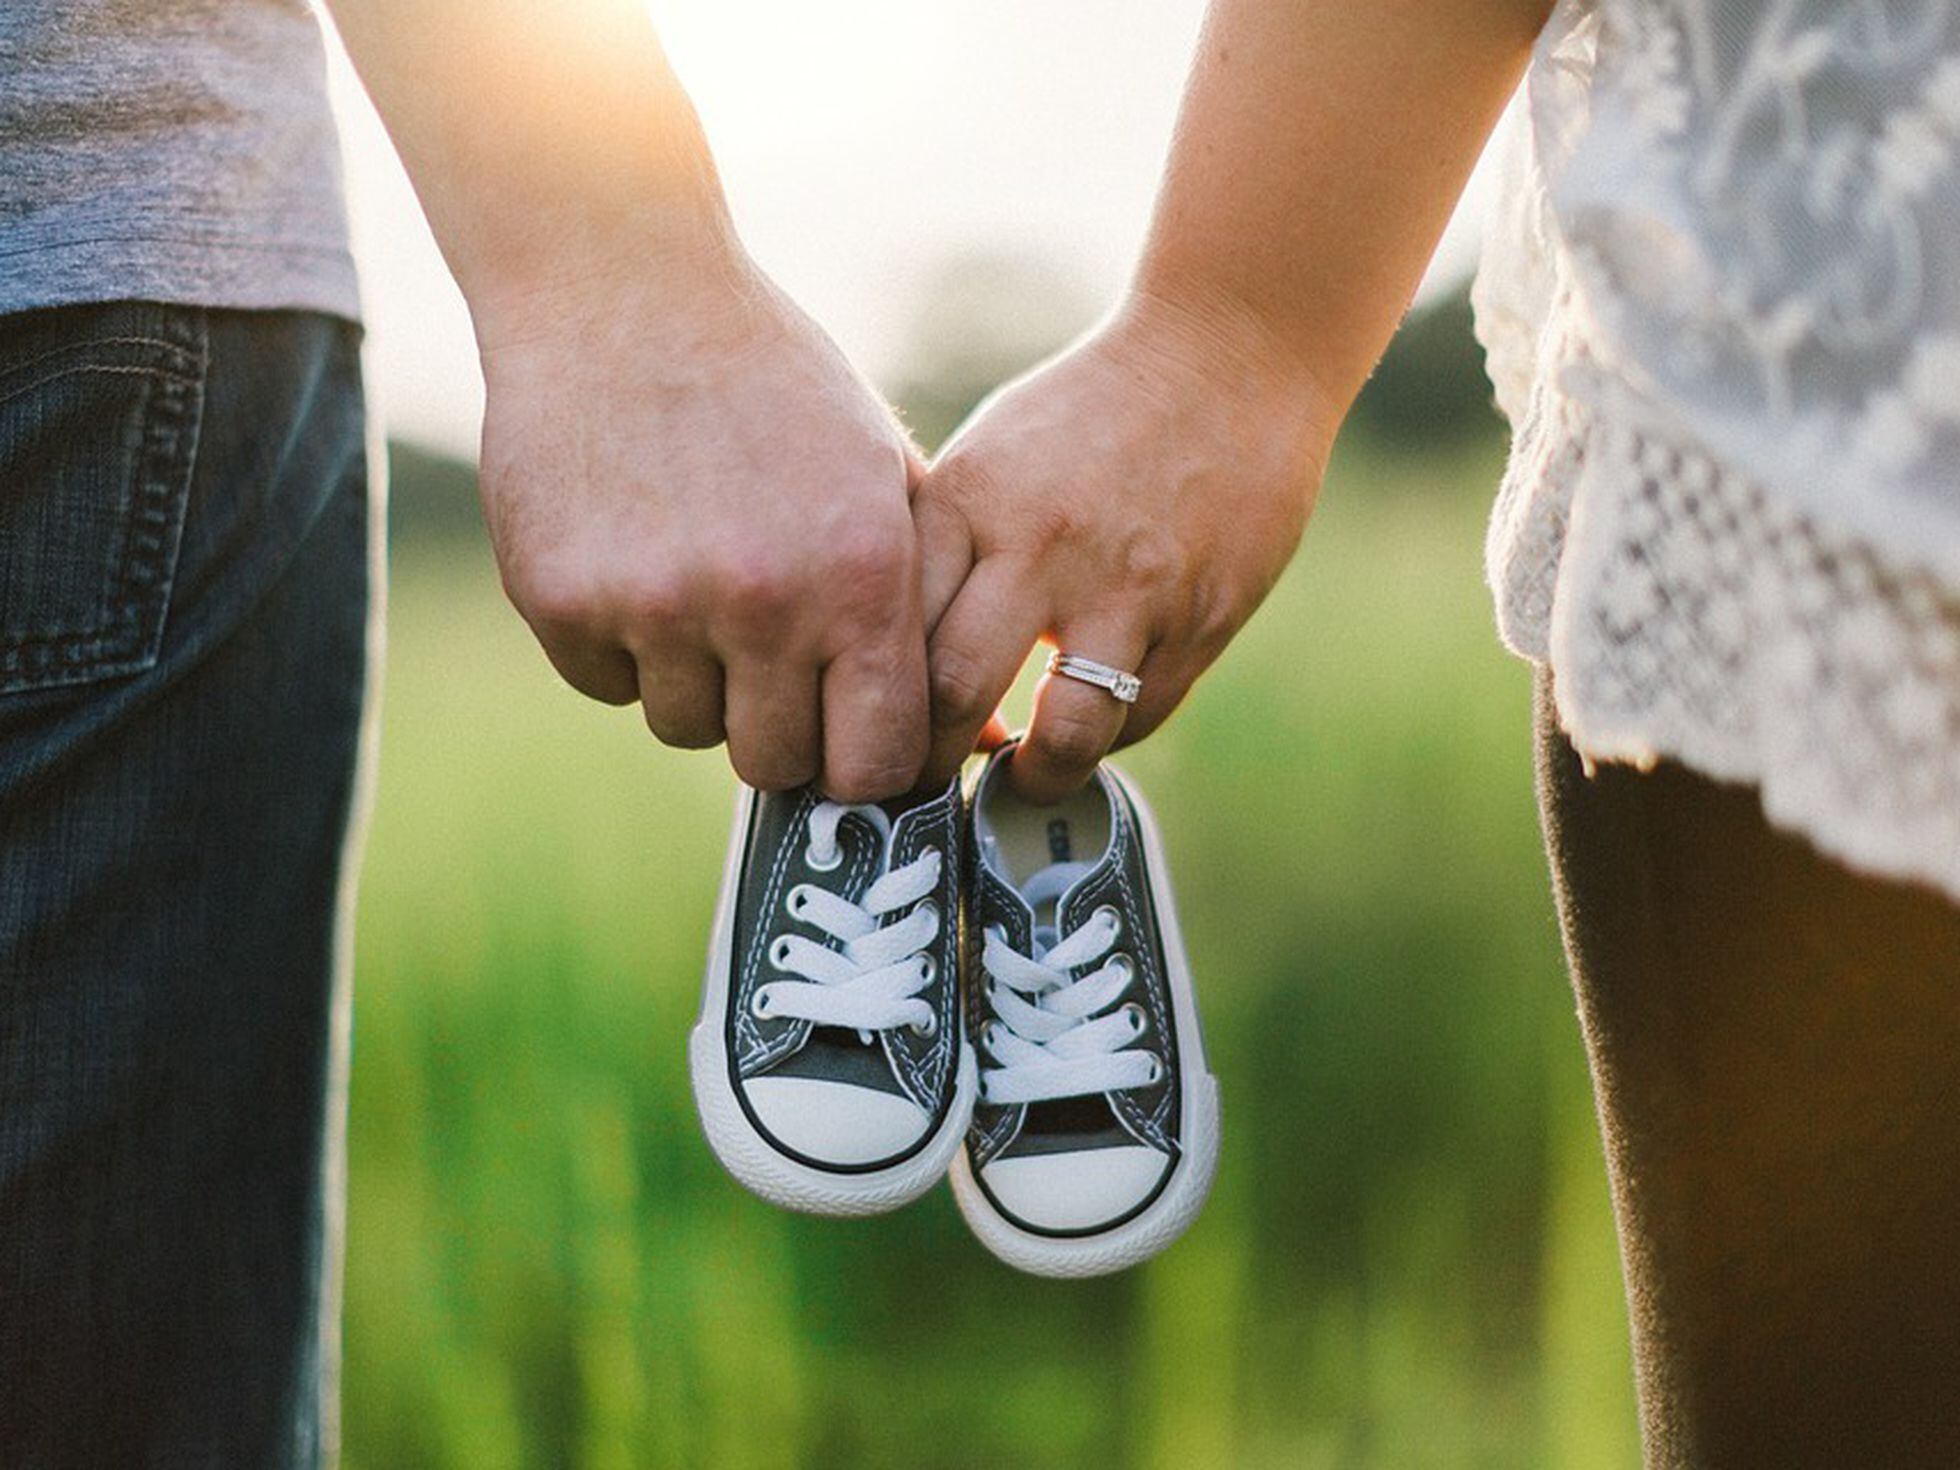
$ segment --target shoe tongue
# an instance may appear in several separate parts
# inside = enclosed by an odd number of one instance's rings
[[[975,880],[979,885],[988,923],[998,923],[1005,929],[1009,942],[1025,953],[1033,944],[1035,916],[1029,904],[1014,884],[1000,855],[998,839],[981,824],[976,831],[977,862]]]
[[[1096,863],[1084,861],[1065,861],[1052,864],[1035,872],[1019,890],[1033,916],[1032,936],[1039,956],[1061,940],[1062,935],[1059,920],[1061,900],[1066,893],[1095,870]]]
[[[1060,934],[1071,933],[1086,921],[1097,905],[1107,900],[1109,892],[1108,878],[1121,867],[1129,833],[1120,809],[1112,802],[1111,817],[1112,827],[1107,847],[1092,861],[1071,865],[1076,869],[1061,891],[1055,906],[1055,921]]]
[[[994,829],[996,808],[1018,800],[1006,786],[1005,767],[1013,749],[1012,741],[992,754],[974,791],[973,821],[980,868],[993,904],[1007,911],[1001,915],[1017,944],[1033,946],[1028,952],[1038,958],[1081,922],[1074,896],[1117,861],[1118,849],[1114,826],[1122,820],[1113,800],[1110,812],[1112,835],[1104,850],[1091,859],[1078,859],[1070,852],[1064,827],[1058,842],[1057,824],[1050,823],[1049,855],[1054,861],[1030,874],[1026,881],[1016,884]],[[1099,771],[1094,780],[1105,781]]]

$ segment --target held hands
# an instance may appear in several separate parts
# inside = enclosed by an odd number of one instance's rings
[[[486,517],[507,591],[562,676],[583,693],[612,704],[642,703],[649,728],[666,744],[697,749],[726,741],[735,771],[757,788],[787,788],[815,780],[844,801],[889,796],[912,786],[927,749],[927,678],[915,541],[907,500],[924,467],[892,416],[823,333],[751,265],[719,257],[697,274],[661,271],[663,291],[645,278],[549,293],[479,326],[487,393],[481,484]]]
[[[1138,295],[1100,331],[984,403],[939,457],[914,497],[930,643],[933,739],[925,780],[945,781],[970,751],[1037,640],[1141,677],[1140,697],[1131,706],[1090,684],[1048,674],[1037,687],[1032,720],[1010,768],[1015,784],[1028,799],[1052,802],[1078,787],[1113,747],[1139,740],[1161,724],[1264,598],[1298,544],[1333,427],[1311,378],[1245,317]]]
[[[1134,707],[1071,679],[1044,678],[1012,776],[1029,798],[1055,800],[1081,784],[1108,750],[1154,730],[1252,612],[1289,559],[1307,515],[1334,424],[1311,378],[1244,317],[1139,296],[1095,335],[985,403],[927,473],[895,422],[824,335],[752,267],[743,263],[664,299],[642,287],[553,294],[481,333],[488,396],[482,497],[506,587],[560,673],[579,690],[610,703],[640,702],[658,739],[691,748],[727,741],[734,769],[753,786],[778,789],[816,780],[839,800],[872,800],[948,779],[976,743],[1037,639],[1142,676]]]

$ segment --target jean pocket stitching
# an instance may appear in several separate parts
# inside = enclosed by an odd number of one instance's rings
[[[166,372],[193,378],[202,370],[196,356],[184,343],[159,336],[121,335],[100,337],[64,344],[7,366],[0,373],[0,384],[44,363],[64,358],[85,360],[55,376],[83,370]],[[136,368],[110,362],[87,361],[92,355],[109,349],[126,347],[149,348],[168,356],[180,366],[153,360]],[[0,405],[50,380],[45,377],[0,393]]]
[[[90,363],[67,368],[42,376],[0,395],[0,408],[36,389],[72,377],[86,375],[115,375],[162,379],[173,378],[179,381],[190,381],[182,375],[160,367]]]
[[[71,685],[140,672],[154,665],[160,653],[194,470],[202,404],[204,351],[201,330],[195,357],[180,345],[147,339],[140,343],[198,364],[196,377],[159,361],[144,365],[85,363],[35,380],[0,397],[0,404],[61,378],[89,373],[141,377],[150,381],[150,395],[142,404],[143,436],[132,471],[128,508],[118,539],[104,558],[110,580],[102,619],[91,625],[9,636],[0,633],[0,694]],[[74,344],[77,351],[108,345],[138,345],[133,338]]]

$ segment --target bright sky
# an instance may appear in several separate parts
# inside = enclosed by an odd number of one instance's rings
[[[702,114],[738,224],[751,251],[876,379],[896,371],[935,270],[960,253],[1039,258],[1098,302],[1120,289],[1145,222],[1204,4],[1199,0],[847,0],[651,0],[667,50]],[[377,396],[395,434],[473,455],[482,396],[464,307],[440,260],[387,138],[343,59],[335,57],[333,85],[344,131],[357,252],[362,269]],[[1440,252],[1431,280],[1461,276],[1474,245],[1465,207]]]

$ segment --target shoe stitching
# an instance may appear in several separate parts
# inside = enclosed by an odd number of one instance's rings
[[[1177,1040],[1169,1007],[1168,978],[1157,957],[1164,941],[1154,926],[1145,926],[1130,867],[1131,849],[1143,855],[1125,802],[1111,801],[1115,819],[1109,863],[1103,875],[1078,898],[1104,902],[1113,896],[1128,927],[1145,1001],[1158,1035],[1167,1038],[1173,1048]],[[1167,1070],[1174,1066],[1177,1073],[1160,1086],[1160,1097],[1148,1113],[1136,1105],[1128,1092],[1105,1093],[1119,1124],[1142,1144],[1175,1157],[1180,1143],[1169,1136],[1164,1125],[1184,1084],[1182,1055],[1165,1058]],[[972,1130],[978,1141],[969,1145],[976,1169],[992,1161],[1018,1136],[1027,1110],[1023,1104],[1011,1108],[987,1110],[998,1114],[990,1124],[982,1125],[978,1108]],[[984,907],[989,905],[1010,912],[1015,895],[984,863],[979,867]],[[984,1018],[984,1005],[976,1003],[977,1012]],[[1147,946],[1137,936],[1147,937]]]
[[[1142,991],[1158,1036],[1173,1036],[1166,1008],[1165,983],[1156,959],[1161,937],[1143,924],[1130,879],[1129,854],[1134,842],[1125,808],[1112,802],[1117,818],[1111,844],[1111,860],[1104,876],[1093,889],[1084,891],[1083,898],[1116,899],[1131,937],[1130,948],[1137,963]],[[1136,1104],[1130,1091],[1106,1093],[1119,1122],[1140,1142],[1169,1153],[1171,1144],[1162,1124],[1177,1088],[1167,1084],[1174,1080],[1181,1086],[1182,1078],[1169,1076],[1174,1060],[1165,1056],[1166,1079],[1157,1103],[1147,1112]]]
[[[957,955],[953,965],[940,964],[934,1013],[939,1025],[930,1045],[916,1060],[907,1044],[896,1036],[887,1039],[886,1053],[901,1081],[914,1091],[914,1099],[930,1110],[936,1109],[949,1072],[954,1028],[959,1019],[956,1005],[947,1004],[948,996],[957,1001]],[[934,896],[942,927],[934,942],[935,951],[946,949],[948,932],[958,935],[958,874],[951,840],[957,837],[950,803],[945,796],[918,810],[917,818],[908,829],[907,838],[917,837],[919,851],[934,845],[931,839],[937,834],[942,858],[940,885]]]
[[[762,1055],[757,1059],[756,1067],[778,1061],[799,1051],[808,1043],[815,1024],[807,1020],[797,1019],[774,1042],[766,1043]],[[867,849],[839,869],[838,886],[846,892],[869,885],[877,864],[877,853]],[[786,845],[784,851],[793,853],[793,845]],[[777,933],[780,929],[763,931]]]
[[[1026,1105],[1018,1104],[1005,1108],[976,1105],[974,1130],[979,1136],[978,1146],[973,1148],[975,1167],[980,1167],[991,1161],[1018,1136],[1025,1117]],[[978,862],[983,910],[1010,914],[1019,897],[983,862]],[[973,1005],[976,1023],[983,1024],[987,1017],[983,991],[977,982],[974,988]],[[993,1121],[983,1125],[980,1121],[983,1112],[994,1114]],[[977,956],[974,962],[977,971]]]
[[[764,1038],[750,1011],[749,1004],[761,960],[773,932],[772,923],[784,879],[795,847],[795,835],[813,805],[814,795],[807,791],[799,800],[775,856],[762,901],[757,910],[757,920],[731,1002],[736,1008],[735,1022],[738,1071],[745,1076],[753,1074],[760,1067],[799,1048],[807,1038],[808,1024],[792,1027],[773,1041]]]

